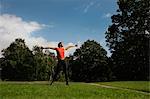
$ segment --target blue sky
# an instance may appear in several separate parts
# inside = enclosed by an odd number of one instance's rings
[[[37,37],[42,37],[48,41],[52,42],[51,41],[55,42],[62,41],[65,43],[73,42],[71,43],[83,42],[87,40],[88,39],[95,40],[98,42],[105,48],[105,33],[108,27],[111,23],[111,15],[115,14],[117,8],[117,4],[115,0],[0,0],[1,2],[0,7],[1,15],[3,14],[7,14],[14,15],[21,18],[26,22],[31,21],[35,21],[39,23],[40,24],[45,24],[44,28],[41,29],[32,33],[32,36]]]

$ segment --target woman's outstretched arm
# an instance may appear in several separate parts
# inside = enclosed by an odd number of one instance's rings
[[[41,47],[41,49],[51,49],[55,50],[57,48],[51,47]]]
[[[72,46],[74,45],[70,46],[69,46],[64,49],[67,50],[73,47],[77,47],[77,45]]]

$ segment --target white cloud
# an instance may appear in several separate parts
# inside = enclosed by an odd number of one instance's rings
[[[145,30],[145,34],[150,34],[147,30]]]
[[[51,28],[54,26],[50,25],[49,26],[44,24],[41,24],[35,21],[28,21],[30,22],[25,21],[20,17],[13,15],[7,14],[3,14],[1,15],[0,16],[0,52],[3,49],[7,48],[10,44],[12,42],[17,38],[21,38],[26,40],[25,41],[27,45],[31,50],[34,45],[44,46],[48,46],[57,47],[58,42],[52,41],[54,42],[49,42],[45,39],[42,37],[36,37],[32,36],[32,33],[36,31],[40,30],[48,26],[49,28]],[[0,53],[0,57],[2,57],[1,52]]]
[[[91,2],[87,5],[86,6],[84,9],[84,13],[87,13],[90,7],[92,7],[94,4],[94,2]]]
[[[79,11],[85,14],[89,12],[90,9],[97,9],[101,8],[101,2],[100,4],[99,0],[78,0],[82,3],[80,5],[75,7],[76,8],[72,8],[76,11]]]
[[[70,49],[69,49],[65,52],[66,56],[67,56],[73,53],[74,51],[75,53],[76,48],[75,47]],[[68,43],[67,46],[71,46],[75,44],[72,43]]]
[[[105,13],[103,17],[105,18],[109,18],[113,15],[110,13],[106,13],[106,15]]]

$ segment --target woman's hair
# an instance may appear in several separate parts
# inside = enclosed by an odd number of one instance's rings
[[[58,47],[63,47],[62,42],[59,42],[58,45]]]

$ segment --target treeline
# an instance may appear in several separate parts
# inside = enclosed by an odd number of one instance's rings
[[[2,68],[1,73],[1,79],[4,80],[45,80],[49,79],[49,75],[50,75],[52,69],[56,62],[55,62],[54,58],[51,58],[55,55],[53,53],[49,53],[47,54],[43,53],[39,46],[34,46],[33,50],[32,51],[25,45],[25,41],[22,39],[16,39],[15,41],[11,43],[9,47],[3,50],[2,49],[3,57],[1,58],[1,62],[0,67]]]
[[[118,0],[117,5],[118,3],[119,9],[117,10],[117,14],[112,16],[112,24],[108,28],[107,32],[105,33],[106,37],[106,42],[108,47],[112,54],[111,57],[107,57],[107,53],[103,47],[100,44],[93,40],[89,40],[85,41],[81,47],[75,51],[73,55],[66,58],[66,61],[68,65],[69,74],[70,80],[75,81],[83,81],[87,82],[98,81],[124,80],[150,80],[149,70],[150,70],[149,66],[150,60],[149,62],[150,56],[149,54],[150,48],[149,44],[150,40],[150,0]],[[2,68],[1,73],[1,78],[8,80],[49,80],[53,74],[53,72],[57,63],[57,59],[55,58],[54,54],[47,51],[46,53],[41,50],[39,46],[35,46],[32,51],[25,45],[25,41],[21,39],[17,39],[11,43],[9,47],[3,50],[2,49],[3,56],[0,60],[0,67]],[[60,79],[63,80],[62,74],[60,74]]]
[[[4,80],[30,80],[28,81],[35,80],[47,80],[51,79],[52,75],[54,74],[54,70],[57,63],[57,59],[54,53],[50,53],[47,49],[44,53],[40,47],[36,46],[33,47],[33,50],[30,50],[25,43],[26,42],[22,39],[16,39],[15,41],[11,43],[9,47],[3,50],[2,49],[3,56],[1,59],[1,63],[0,67],[2,68],[1,73],[1,79]],[[93,41],[87,40],[80,48],[76,50],[73,56],[70,56],[66,58],[66,60],[68,68],[70,80],[75,81],[105,81],[109,80],[109,78],[111,71],[109,67],[108,66],[107,61],[108,59],[106,55],[107,53],[96,41],[92,40]],[[61,73],[60,76],[60,80],[63,80],[63,77]]]

